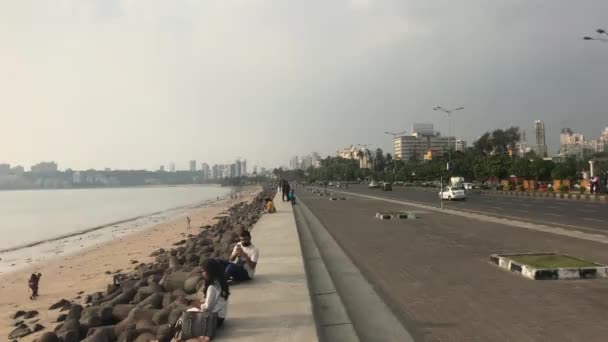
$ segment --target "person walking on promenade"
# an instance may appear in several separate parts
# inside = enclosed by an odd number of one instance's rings
[[[288,201],[289,199],[290,186],[289,182],[285,181],[284,180],[282,191],[282,200],[284,201]]]
[[[30,278],[28,284],[29,288],[32,290],[32,294],[30,297],[31,300],[36,299],[38,296],[39,283],[41,275],[41,273],[33,273]]]
[[[251,242],[251,236],[250,232],[246,230],[242,230],[239,235],[240,241],[234,248],[229,260],[217,259],[222,265],[227,278],[234,281],[245,281],[253,278],[259,258],[259,250]]]
[[[191,220],[189,216],[186,217],[187,225],[187,229],[186,229],[187,231],[191,229]]]

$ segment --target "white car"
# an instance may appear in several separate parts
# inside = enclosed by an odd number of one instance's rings
[[[381,185],[376,182],[377,181],[372,180],[369,184],[368,186],[370,189],[375,188],[379,188],[380,186]]]
[[[474,184],[472,183],[464,183],[462,184],[465,190],[470,190],[474,189]]]
[[[439,198],[443,200],[465,200],[466,198],[465,191],[463,190],[465,189],[448,186],[443,189],[443,191],[439,192]]]

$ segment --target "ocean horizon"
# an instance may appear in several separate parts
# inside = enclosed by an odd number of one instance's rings
[[[164,212],[173,211],[181,207],[199,204],[225,196],[231,192],[232,188],[208,185],[183,186],[162,186],[140,187],[32,190],[14,190],[0,192],[0,233],[3,237],[0,241],[0,258],[3,252],[29,247],[41,243],[88,232],[154,215],[160,215]]]

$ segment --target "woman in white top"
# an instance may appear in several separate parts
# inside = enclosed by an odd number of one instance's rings
[[[181,302],[187,305],[192,309],[196,310],[216,312],[218,316],[217,327],[221,327],[227,316],[227,310],[228,298],[230,294],[228,284],[225,278],[222,265],[213,259],[207,259],[202,266],[203,270],[204,284],[203,293],[206,295],[204,301],[180,299]],[[212,336],[203,336],[196,338],[187,341],[205,342],[209,342]]]

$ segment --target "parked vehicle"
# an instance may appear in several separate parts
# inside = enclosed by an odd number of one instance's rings
[[[444,187],[443,191],[439,192],[439,198],[442,200],[464,200],[466,199],[466,195],[464,189],[450,186],[445,186],[447,187]]]
[[[387,182],[385,182],[384,184],[383,182],[382,189],[384,191],[392,191],[392,187],[391,183]]]
[[[380,188],[380,184],[373,180],[369,183],[368,187],[371,189],[376,188]]]
[[[393,183],[393,185],[398,186],[403,186],[406,184],[402,181],[397,181]]]

